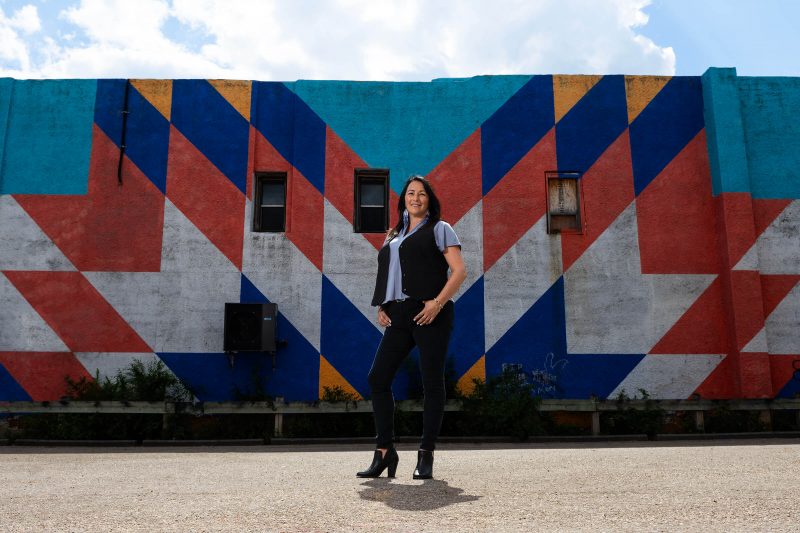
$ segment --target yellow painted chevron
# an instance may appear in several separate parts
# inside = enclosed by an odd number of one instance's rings
[[[248,122],[250,119],[252,81],[235,80],[207,80]]]
[[[322,398],[325,387],[333,388],[337,386],[346,392],[354,395],[359,400],[364,399],[356,390],[321,354],[320,356],[319,381],[319,397]]]
[[[672,78],[668,76],[625,76],[625,81],[628,117],[629,124],[631,124],[641,112],[669,81]]]
[[[457,383],[457,387],[462,394],[469,395],[474,389],[475,385],[472,379],[477,378],[483,381],[486,379],[485,362],[485,355],[482,355],[465,374],[461,376]]]
[[[603,76],[598,75],[553,75],[554,104],[555,112],[555,122],[558,122]]]
[[[133,79],[129,81],[137,91],[152,105],[169,121],[171,116],[172,86],[172,80],[140,79]]]

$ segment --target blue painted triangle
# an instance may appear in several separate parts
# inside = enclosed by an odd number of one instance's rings
[[[212,163],[242,192],[246,191],[249,137],[249,123],[207,80],[174,80],[171,114],[172,124]]]
[[[324,195],[325,167],[326,125],[315,112],[283,83],[277,82],[253,82],[251,112],[251,122],[255,127],[289,163],[300,171],[303,175],[320,193]]]
[[[534,393],[542,397],[584,399],[595,396],[605,399],[643,358],[645,354],[567,354],[564,303],[564,285],[562,277],[550,288],[486,354],[486,365],[487,377],[499,375],[504,369],[514,371],[534,386]]]
[[[331,365],[364,397],[370,397],[370,392],[367,377],[373,358],[381,339],[381,335],[356,307],[336,287],[324,274],[322,280],[322,316],[320,345],[322,354]]]
[[[629,127],[635,194],[640,194],[647,186],[697,134],[704,126],[702,83],[700,77],[673,77],[645,108]]]
[[[474,131],[529,80],[531,76],[482,76],[465,79],[445,79],[422,83],[323,81],[300,81],[286,85],[306,103],[370,166],[390,169],[390,185],[398,194],[409,175],[415,173],[427,174]]]
[[[554,125],[554,101],[552,75],[538,75],[532,77],[494,113],[486,120],[481,129],[482,191],[485,196]]]
[[[579,100],[559,122],[556,127],[557,161],[560,170],[579,171],[586,172],[609,146],[615,141],[628,125],[626,95],[624,76],[618,75],[606,75]]]
[[[0,365],[0,401],[29,401],[32,399],[28,394],[17,382],[5,368],[1,363]]]
[[[455,313],[454,324],[448,348],[448,358],[452,359],[457,379],[467,372],[484,353],[485,340],[484,319],[484,281],[482,275],[469,289],[462,294],[455,304]]]
[[[286,346],[279,348],[276,354],[274,371],[272,356],[263,353],[243,352],[235,355],[233,368],[231,367],[227,355],[218,353],[158,353],[159,357],[181,379],[188,384],[197,397],[204,401],[227,401],[241,399],[236,396],[254,394],[260,386],[267,395],[274,397],[281,396],[290,401],[312,401],[318,399],[319,354],[305,338],[279,311],[277,317],[277,338],[287,341]],[[241,282],[240,303],[269,303],[269,299],[242,273]]]
[[[566,355],[566,337],[564,307],[563,277],[560,277],[486,353],[486,372],[488,377],[500,374],[503,369],[503,364],[522,364],[527,368],[540,363],[548,353],[561,356]]]
[[[240,303],[270,303],[267,297],[243,274],[241,276]]]
[[[131,85],[128,89],[128,106],[129,114],[126,123],[125,154],[151,181],[162,193],[166,193],[166,180],[169,143],[169,122]],[[124,107],[126,80],[111,79],[97,81],[97,98],[95,108],[95,121],[100,129],[118,146],[122,143],[122,111]]]
[[[800,393],[800,371],[795,371],[793,376],[785,385],[777,395],[778,398],[795,398],[799,397]]]

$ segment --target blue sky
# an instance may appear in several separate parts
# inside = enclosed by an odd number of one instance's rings
[[[347,0],[0,0],[0,75],[21,78],[146,78],[229,78],[266,80],[333,79],[424,81],[441,77],[464,77],[485,74],[530,74],[547,73],[700,75],[710,66],[736,66],[739,75],[800,76],[800,0],[494,0],[407,0],[403,1]]]
[[[709,66],[726,67],[737,67],[738,75],[757,76],[800,76],[800,0],[658,0],[643,10],[649,17],[649,23],[641,29],[641,33],[660,44],[673,47],[676,55],[676,75],[701,75]]]

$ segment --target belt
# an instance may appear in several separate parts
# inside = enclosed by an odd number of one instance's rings
[[[421,300],[413,298],[408,297],[406,298],[391,300],[390,299],[389,303],[399,303],[407,301],[410,301],[421,302]]]

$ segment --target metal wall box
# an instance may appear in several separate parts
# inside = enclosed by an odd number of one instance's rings
[[[271,303],[225,303],[224,337],[224,352],[256,351],[261,352],[276,352],[276,326],[277,304]]]

